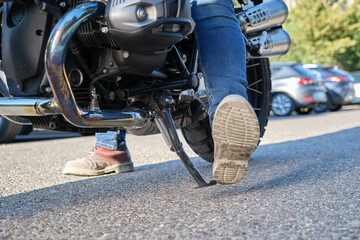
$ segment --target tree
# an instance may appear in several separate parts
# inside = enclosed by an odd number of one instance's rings
[[[355,43],[353,46],[349,47],[342,53],[336,53],[335,56],[334,56],[339,66],[349,71],[353,71],[360,70],[360,32],[359,30],[349,31],[348,35]],[[351,14],[349,18],[349,21],[351,25],[358,23],[360,23],[360,14],[358,14],[358,9],[359,8],[355,7],[351,9],[356,12],[352,14]]]
[[[292,47],[288,54],[275,60],[280,61],[298,62],[309,63],[318,63],[328,65],[337,65],[348,69],[353,68],[356,64],[360,70],[360,53],[354,51],[360,48],[360,16],[357,2],[350,5],[344,0],[298,0],[296,7],[290,11],[288,20],[284,25],[284,29],[288,31],[292,38]],[[348,53],[352,56],[347,58]]]

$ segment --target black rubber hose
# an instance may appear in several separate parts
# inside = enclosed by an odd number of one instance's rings
[[[63,15],[61,11],[56,7],[48,3],[43,2],[39,0],[34,0],[35,3],[38,8],[42,11],[44,11],[54,16],[57,21],[60,20]]]

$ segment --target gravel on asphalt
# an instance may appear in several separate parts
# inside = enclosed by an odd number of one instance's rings
[[[95,137],[84,137],[18,142],[0,145],[0,239],[195,239],[360,239],[360,112],[358,107],[348,107],[338,112],[279,118],[271,117],[265,136],[252,157],[246,178],[238,184],[227,186],[219,185],[198,189],[177,156],[169,150],[160,135],[141,137],[129,135],[127,140],[136,168],[135,172],[88,178],[62,175],[61,171],[66,161],[81,157],[89,151],[95,142]],[[211,179],[211,165],[196,156],[186,144],[186,149],[196,165],[207,178]]]

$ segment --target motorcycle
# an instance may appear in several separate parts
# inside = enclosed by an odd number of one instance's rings
[[[199,186],[203,187],[215,184],[214,181],[207,182],[192,163],[182,147],[176,129],[180,129],[185,139],[190,146],[200,157],[209,162],[213,161],[214,144],[211,135],[211,128],[207,114],[208,104],[204,88],[204,81],[198,61],[198,53],[195,38],[192,33],[194,26],[190,10],[190,0],[101,0],[97,1],[77,0],[2,0],[2,37],[1,46],[2,66],[6,76],[7,91],[1,90],[0,107],[0,115],[17,124],[32,125],[37,128],[85,133],[92,133],[111,130],[124,129],[135,135],[147,135],[161,133],[171,150],[175,151]],[[258,117],[262,137],[268,120],[271,85],[268,57],[285,54],[290,48],[291,39],[281,26],[287,20],[288,10],[286,4],[281,0],[256,1],[241,0],[235,11],[247,46],[247,58],[248,98]]]

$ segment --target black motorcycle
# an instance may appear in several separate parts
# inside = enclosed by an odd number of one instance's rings
[[[9,92],[2,90],[0,101],[0,114],[9,120],[19,124],[32,125],[37,128],[86,133],[120,129],[125,129],[135,135],[145,135],[161,133],[171,149],[176,152],[198,184],[203,187],[214,183],[207,183],[191,162],[183,149],[175,129],[180,128],[188,144],[204,160],[212,162],[214,147],[207,111],[208,107],[201,70],[198,61],[198,53],[195,39],[192,33],[194,26],[190,10],[190,0],[113,0],[109,1],[63,0],[31,0],[7,1],[2,0],[2,32],[1,46],[2,66],[5,73]],[[247,59],[248,97],[258,117],[262,137],[268,120],[271,85],[268,57],[285,54],[290,47],[290,37],[281,27],[287,18],[288,10],[286,5],[282,0],[254,1],[242,0],[239,7],[235,9],[245,40],[248,54]]]

